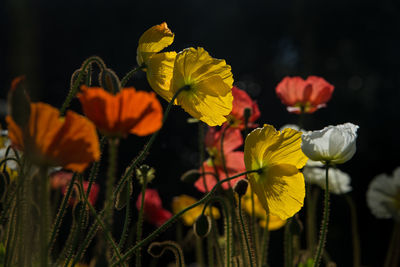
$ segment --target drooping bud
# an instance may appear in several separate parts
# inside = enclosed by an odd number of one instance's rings
[[[150,167],[149,166],[144,164],[145,165],[142,165],[138,168],[136,170],[136,176],[140,183],[142,184],[151,182],[155,177],[155,169]]]
[[[241,197],[245,195],[248,187],[248,181],[245,179],[241,179],[235,184],[233,190]]]
[[[187,183],[192,184],[199,179],[201,175],[200,174],[199,170],[195,169],[194,169],[186,171],[184,174],[183,173],[180,179],[183,182]]]
[[[130,178],[122,185],[122,188],[118,193],[116,198],[115,207],[118,210],[122,210],[127,204],[129,200],[130,202],[130,197],[132,194],[133,190],[133,186]]]
[[[115,94],[119,92],[120,90],[120,81],[118,77],[113,70],[112,70],[108,68],[104,68],[99,75],[99,80],[100,86],[104,88],[107,91],[113,94]]]
[[[211,219],[210,217],[203,214],[201,214],[196,220],[193,226],[194,233],[199,237],[202,238],[206,237],[209,233],[211,229]]]
[[[12,118],[21,129],[24,129],[28,125],[30,116],[30,99],[24,88],[22,86],[22,81],[26,78],[23,76],[19,76],[12,81],[11,88],[9,92],[8,99],[8,105],[9,109],[8,113],[10,114]]]

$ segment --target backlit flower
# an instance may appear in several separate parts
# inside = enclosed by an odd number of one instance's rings
[[[14,158],[17,156],[13,153],[15,152],[11,149],[7,150],[11,146],[11,142],[8,136],[8,131],[4,130],[0,130],[1,133],[0,138],[0,160],[2,160],[6,158],[6,157],[10,158]],[[9,160],[4,163],[5,165],[6,163],[6,169],[10,170],[9,171],[9,175],[15,178],[17,174],[16,170],[17,168],[17,163],[13,160]],[[8,154],[6,156],[7,151],[8,150]]]
[[[172,217],[172,213],[162,207],[162,202],[157,190],[153,189],[146,189],[145,193],[144,204],[144,217],[146,221],[158,227],[165,223],[169,219]],[[137,200],[136,205],[137,209],[140,210],[141,205],[142,193],[140,193]]]
[[[259,223],[261,227],[265,228],[266,227],[267,219],[267,215],[265,210],[258,199],[257,195],[254,194],[254,213],[256,217],[260,219]],[[270,214],[269,217],[268,230],[272,230],[270,231],[276,230],[280,228],[286,224],[286,220],[282,220],[277,216]],[[250,215],[252,214],[251,190],[247,190],[247,191],[243,199],[243,206],[246,212]]]
[[[281,100],[284,105],[286,105],[289,112],[298,113],[313,113],[318,109],[326,106],[326,104],[330,99],[334,89],[334,86],[330,84],[321,77],[313,76],[309,76],[305,81],[300,77],[286,77],[278,84],[276,88],[276,92],[278,96]]]
[[[351,159],[356,151],[356,142],[358,126],[351,123],[346,123],[335,126],[330,126],[318,131],[307,132],[302,135],[302,143],[301,147],[303,151],[311,160],[325,162],[323,163],[341,164]]]
[[[222,130],[218,131],[215,127],[210,127],[205,138],[205,145],[210,158],[203,163],[203,167],[205,172],[205,179],[206,187],[204,184],[204,180],[202,175],[194,184],[199,191],[204,192],[211,190],[218,181],[214,174],[210,174],[217,172],[220,180],[227,178],[223,165],[221,154],[221,140]],[[244,160],[243,162],[244,154],[242,151],[233,151],[243,144],[242,136],[239,129],[230,128],[226,130],[223,143],[224,147],[224,156],[226,168],[229,176],[228,177],[245,171]],[[229,189],[229,184],[233,187],[237,181],[243,178],[243,176],[222,184],[222,189]],[[202,168],[199,168],[200,173],[202,173]]]
[[[329,168],[329,192],[336,194],[344,194],[349,192],[353,189],[350,184],[351,180],[350,175],[336,168]],[[305,178],[306,182],[317,185],[324,189],[325,189],[326,182],[325,171],[326,171],[321,162],[309,160],[303,170],[303,174]]]
[[[260,112],[257,103],[251,99],[249,95],[244,91],[233,85],[232,90],[233,100],[231,113],[227,117],[231,127],[237,127],[244,130],[245,116],[244,118],[245,109],[250,109],[250,116],[248,119],[248,127],[257,127],[257,125],[253,122],[260,117]]]
[[[82,93],[77,94],[82,106],[85,114],[96,126],[103,134],[114,136],[121,136],[125,137],[129,133],[141,136],[147,135],[159,130],[162,124],[162,107],[153,92],[137,91],[133,88],[124,88],[118,93],[114,95],[99,87],[92,87],[82,86]]]
[[[367,203],[373,215],[379,218],[392,218],[396,220],[396,221],[400,221],[400,167],[397,167],[394,171],[392,176],[381,174],[377,176],[373,179],[369,185],[367,193]]]
[[[174,197],[172,203],[172,209],[174,214],[178,213],[179,212],[189,206],[197,202],[198,200],[190,196],[186,195],[179,195],[181,196]],[[199,205],[194,208],[191,209],[183,214],[181,217],[185,225],[190,226],[192,226],[196,220],[201,214],[204,207],[204,205]],[[220,218],[220,214],[218,209],[214,207],[207,207],[205,213],[206,215],[210,215],[212,213],[214,219],[218,219]]]
[[[276,131],[274,127],[270,125],[264,125],[264,127],[253,130],[247,137],[245,141],[244,154],[245,165],[247,170],[260,170],[259,172],[247,174],[252,189],[257,196],[264,209],[269,213],[277,216],[284,220],[292,216],[302,208],[305,195],[305,186],[303,174],[299,171],[306,163],[308,159],[301,150],[301,132],[291,129],[286,129],[282,132]]]
[[[92,162],[98,160],[100,156],[99,143],[95,127],[88,119],[68,110],[65,117],[60,117],[59,111],[48,104],[42,103],[32,103],[30,106],[30,115],[28,124],[25,131],[16,124],[11,116],[7,116],[6,120],[8,124],[9,136],[13,146],[20,150],[24,151],[26,156],[33,162],[38,165],[57,166],[61,166],[66,169],[81,172]]]
[[[186,88],[177,96],[177,104],[192,116],[206,123],[210,126],[220,125],[226,121],[226,116],[230,114],[233,100],[232,91],[233,78],[230,66],[226,64],[225,60],[212,58],[207,51],[200,47],[196,49],[191,47],[184,50],[178,53],[175,59],[173,75],[171,83],[171,91],[174,95],[180,88]]]
[[[154,91],[168,101],[172,99],[173,95],[170,89],[170,83],[172,78],[176,52],[159,52],[168,46],[171,45],[174,39],[174,35],[164,21],[162,24],[153,26],[149,29],[140,37],[137,52],[137,61],[139,66],[143,66],[143,70],[146,71],[147,78],[150,85]]]

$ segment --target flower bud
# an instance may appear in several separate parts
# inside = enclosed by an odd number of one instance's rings
[[[235,184],[233,190],[241,197],[245,195],[248,187],[248,181],[244,179],[241,179]]]
[[[99,73],[99,82],[101,87],[105,89],[105,90],[114,94],[120,91],[121,86],[120,85],[120,81],[118,77],[113,70],[106,68]]]
[[[23,130],[28,124],[30,116],[30,98],[25,90],[22,86],[22,82],[25,78],[24,75],[16,78],[12,81],[11,88],[9,92],[8,99],[9,113],[17,125]]]
[[[209,233],[211,229],[211,218],[203,214],[201,214],[196,220],[193,226],[194,230],[194,232],[198,237],[202,238],[206,237]]]

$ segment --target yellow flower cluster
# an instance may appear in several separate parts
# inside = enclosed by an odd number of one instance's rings
[[[223,60],[212,58],[207,51],[200,47],[196,49],[192,47],[185,49],[179,53],[173,52],[162,52],[160,51],[173,43],[174,35],[165,22],[149,29],[140,37],[137,52],[137,63],[146,71],[148,81],[151,87],[162,97],[168,101],[171,101],[175,93],[182,88],[185,88],[178,96],[174,102],[174,104],[180,105],[187,113],[211,126],[222,125],[227,119],[225,117],[231,113],[233,97],[232,94],[233,78],[230,66]]]

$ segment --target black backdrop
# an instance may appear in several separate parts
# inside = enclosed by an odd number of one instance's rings
[[[88,56],[97,55],[103,58],[108,66],[122,76],[136,65],[136,47],[140,35],[151,26],[166,21],[175,35],[175,43],[169,48],[178,51],[189,46],[203,46],[213,57],[224,58],[231,65],[236,83],[258,101],[262,115],[258,123],[269,123],[278,128],[287,123],[296,123],[298,117],[287,112],[274,93],[275,85],[286,75],[320,75],[335,86],[333,97],[327,107],[306,118],[305,126],[311,130],[320,129],[326,125],[351,122],[359,125],[358,150],[353,159],[340,168],[351,175],[353,190],[352,195],[356,201],[360,224],[363,265],[380,267],[386,250],[392,225],[392,220],[377,220],[370,214],[365,201],[365,193],[371,179],[382,172],[391,173],[400,162],[398,137],[400,113],[397,109],[400,95],[400,22],[399,3],[392,1],[353,0],[321,1],[314,0],[280,1],[217,1],[203,0],[166,1],[90,0],[85,1],[5,0],[0,2],[0,98],[5,99],[12,78],[25,73],[32,100],[48,102],[60,108],[68,89],[70,76]],[[197,145],[197,125],[184,123],[189,116],[176,106],[171,114],[146,163],[157,168],[157,179],[151,186],[159,188],[166,207],[170,208],[170,198],[177,193],[189,193],[201,196],[192,188],[177,181],[184,171],[198,166]],[[341,197],[333,197],[328,249],[339,266],[351,266],[351,243],[349,237],[350,225],[348,209]],[[122,142],[119,164],[122,170],[130,160],[141,148],[146,138],[131,136]],[[141,90],[150,90],[144,75],[139,73],[129,84]],[[79,111],[79,103],[75,101],[72,108]]]

